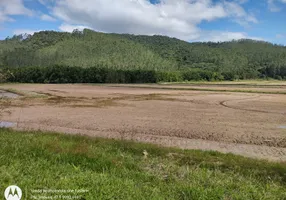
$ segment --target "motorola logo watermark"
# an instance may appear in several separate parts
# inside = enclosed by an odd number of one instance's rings
[[[4,193],[4,196],[6,200],[21,200],[22,194],[22,190],[17,186],[13,185],[8,187],[7,187]]]

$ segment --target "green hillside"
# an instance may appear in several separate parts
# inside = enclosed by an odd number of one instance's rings
[[[241,78],[250,78],[262,76],[263,77],[267,76],[268,77],[286,76],[286,47],[272,44],[267,42],[250,40],[245,39],[236,41],[216,43],[212,42],[200,43],[201,42],[193,43],[189,43],[173,38],[161,36],[145,36],[121,35],[124,37],[141,44],[147,47],[161,56],[166,59],[171,60],[176,62],[180,69],[193,68],[198,68],[207,69],[212,71],[234,73]]]
[[[138,69],[174,69],[176,63],[167,60],[140,44],[124,38],[109,34],[94,32],[86,29],[82,32],[75,32],[72,34],[47,31],[38,33],[24,40],[17,38],[12,39],[7,42],[2,41],[1,46],[7,50],[2,51],[2,65],[15,67],[36,66],[45,66],[60,65],[88,67],[93,66],[103,66],[107,68]],[[17,46],[15,44],[15,40],[19,40],[16,42]]]
[[[0,42],[0,65],[6,67],[47,67],[59,65],[73,67],[73,66],[86,68],[95,67],[103,69],[121,70],[149,70],[174,72],[187,71],[197,72],[206,71],[213,73],[221,79],[231,80],[236,79],[265,78],[272,78],[281,79],[286,78],[286,47],[260,41],[244,40],[216,43],[211,42],[203,43],[189,43],[175,38],[171,38],[164,36],[138,36],[126,34],[109,34],[96,32],[86,29],[82,31],[75,31],[72,33],[66,33],[51,31],[45,31],[36,33],[32,36],[27,35],[23,36],[15,36]],[[191,80],[200,79],[201,76],[197,77],[192,75]],[[189,80],[185,75],[181,75],[181,79]]]

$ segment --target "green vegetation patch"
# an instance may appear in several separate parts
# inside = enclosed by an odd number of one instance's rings
[[[171,148],[164,148],[153,145],[125,141],[105,139],[37,132],[18,132],[7,129],[0,129],[0,174],[1,180],[0,187],[2,192],[9,185],[16,184],[23,189],[23,195],[29,195],[23,199],[30,199],[31,189],[84,189],[89,191],[81,195],[81,199],[189,199],[278,199],[285,199],[286,189],[286,164],[255,160],[229,154],[222,154],[215,152],[208,152],[189,150],[179,150]]]
[[[170,81],[174,82],[206,80],[210,81],[207,77],[212,76],[212,80],[266,79],[270,78],[280,80],[286,80],[286,47],[265,42],[244,39],[235,41],[225,42],[199,42],[191,43],[174,38],[163,36],[146,36],[123,34],[113,34],[101,33],[86,29],[82,31],[75,30],[73,33],[67,33],[51,31],[42,31],[33,35],[25,36],[20,35],[0,41],[0,66],[7,67],[29,67],[33,66],[42,67],[64,66],[85,68],[94,67],[105,69],[109,71],[120,70],[127,70],[132,71],[140,70],[140,72],[151,70],[164,72],[162,81]],[[5,80],[5,76],[3,77],[0,69],[0,82]]]

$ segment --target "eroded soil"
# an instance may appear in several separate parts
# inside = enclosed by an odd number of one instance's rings
[[[137,88],[128,86],[112,87],[112,85],[103,86],[87,85],[60,85],[14,84],[12,85],[2,85],[1,88],[5,89],[12,88],[21,92],[43,94],[38,97],[24,97],[11,99],[9,106],[10,114],[4,114],[2,121],[17,122],[17,129],[32,130],[44,130],[103,137],[134,140],[144,142],[149,142],[167,146],[172,146],[189,149],[217,150],[225,153],[229,152],[252,157],[280,161],[286,161],[286,129],[280,128],[286,125],[286,95],[278,94],[238,93],[206,91],[173,90],[150,88]]]

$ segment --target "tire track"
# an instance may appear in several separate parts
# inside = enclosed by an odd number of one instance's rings
[[[278,114],[285,115],[286,113],[275,112],[269,111],[259,110],[255,109],[251,109],[243,108],[232,106],[225,104],[228,102],[233,102],[243,100],[241,101],[245,100],[249,100],[254,99],[261,97],[261,95],[260,95],[258,96],[257,96],[249,98],[236,99],[232,100],[228,100],[222,101],[219,103],[220,105],[225,107],[228,108],[238,110],[245,111],[254,112],[263,113]]]

